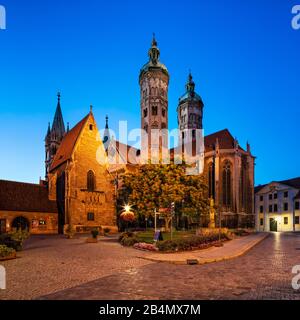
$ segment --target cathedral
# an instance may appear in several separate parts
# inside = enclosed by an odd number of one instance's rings
[[[222,225],[228,227],[254,227],[254,164],[255,158],[252,154],[249,143],[244,150],[227,129],[222,130],[207,136],[203,136],[203,118],[204,104],[201,97],[195,90],[196,86],[191,73],[189,73],[184,92],[179,98],[177,107],[178,129],[178,146],[169,148],[168,113],[168,89],[170,77],[167,67],[160,61],[160,51],[154,36],[148,54],[150,60],[141,68],[139,76],[140,94],[141,150],[114,140],[110,135],[107,116],[104,134],[101,138],[91,106],[89,113],[71,129],[64,123],[61,105],[61,96],[59,92],[53,123],[49,124],[45,140],[45,167],[46,179],[40,181],[39,185],[0,180],[0,232],[8,231],[15,227],[28,228],[32,234],[63,233],[68,225],[73,225],[77,232],[88,232],[95,227],[109,227],[112,231],[117,230],[117,218],[116,196],[121,185],[120,181],[123,174],[136,168],[150,159],[162,159],[167,155],[173,162],[179,155],[186,160],[188,155],[192,158],[197,169],[193,174],[205,174],[209,185],[209,197],[214,199]]]

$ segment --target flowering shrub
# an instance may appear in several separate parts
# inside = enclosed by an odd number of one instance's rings
[[[136,249],[150,251],[158,251],[158,249],[155,245],[147,243],[137,243],[132,246]]]

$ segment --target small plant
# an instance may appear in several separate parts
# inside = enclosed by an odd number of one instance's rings
[[[110,234],[108,233],[112,230],[111,229],[106,227],[106,228],[103,229],[104,235]]]
[[[99,234],[99,232],[97,228],[94,228],[91,232],[93,239],[97,239],[97,237]]]
[[[68,239],[72,239],[76,233],[74,228],[70,223],[65,230],[65,235],[66,235]]]
[[[139,241],[135,233],[131,232],[125,232],[121,234],[119,238],[119,242],[124,246],[133,246],[134,244],[139,242]]]
[[[0,245],[0,258],[5,258],[10,256],[16,253],[16,251],[12,248],[8,247],[5,245]]]
[[[7,246],[11,247],[17,251],[21,251],[23,249],[23,245],[24,241],[30,237],[30,232],[29,234],[28,230],[14,229],[15,230],[11,231],[8,235],[12,243],[14,243],[14,245],[9,245]]]

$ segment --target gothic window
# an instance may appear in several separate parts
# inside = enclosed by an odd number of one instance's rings
[[[95,176],[93,172],[93,171],[90,170],[87,175],[87,189],[88,191],[93,192],[95,189]]]
[[[230,161],[225,161],[223,168],[222,175],[223,203],[224,206],[229,207],[231,206],[231,175],[232,177],[231,170]]]
[[[158,110],[157,106],[153,106],[152,109],[152,116],[157,116]]]
[[[147,117],[148,113],[148,109],[144,109],[143,113],[144,111],[144,117]]]
[[[162,108],[162,116],[165,117],[166,116],[166,112],[165,108]]]
[[[215,199],[215,167],[213,162],[209,164],[208,180],[209,182],[209,197]]]

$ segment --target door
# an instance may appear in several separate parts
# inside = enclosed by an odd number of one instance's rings
[[[277,232],[277,222],[274,218],[270,218],[270,231],[275,232]]]
[[[17,230],[22,229],[20,230],[25,230],[29,231],[29,223],[28,219],[25,218],[21,216],[16,218],[15,218],[12,223],[12,228]]]
[[[0,234],[7,232],[6,231],[6,219],[0,219]]]

